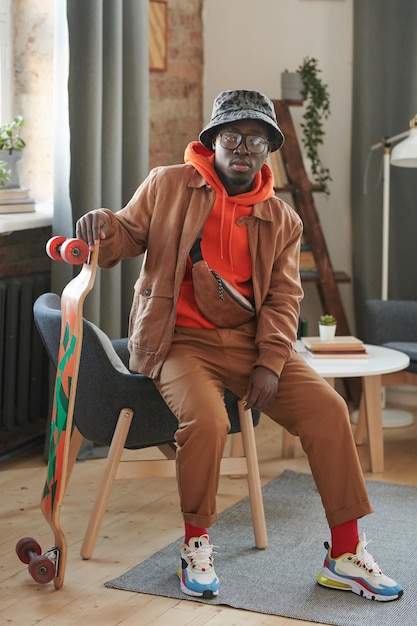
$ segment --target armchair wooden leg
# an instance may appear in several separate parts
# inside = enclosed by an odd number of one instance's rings
[[[104,473],[102,478],[98,495],[95,501],[80,553],[83,559],[90,559],[93,553],[108,501],[118,467],[124,447],[133,416],[133,411],[128,408],[124,408],[120,413],[110,448]]]
[[[268,543],[264,509],[260,477],[255,438],[254,429],[251,410],[244,410],[242,401],[238,401],[238,409],[242,436],[243,444],[248,470],[248,487],[254,531],[255,540],[255,544],[258,549],[263,549],[267,547]]]

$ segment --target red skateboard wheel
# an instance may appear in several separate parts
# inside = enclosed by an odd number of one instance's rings
[[[62,244],[66,241],[66,237],[62,236],[55,236],[48,240],[46,247],[46,251],[49,257],[54,260],[58,261],[62,261],[61,252],[60,252]]]
[[[38,555],[33,557],[29,564],[29,573],[35,581],[41,584],[46,584],[50,582],[55,578],[56,572],[56,567],[54,562],[45,556],[40,556]]]
[[[30,574],[35,581],[41,584],[45,584],[48,583],[54,579],[56,575],[56,567],[55,562],[43,554],[40,546],[36,540],[30,537],[26,537],[21,539],[20,539],[16,545],[16,552],[19,558],[23,563],[28,564],[28,569]]]
[[[80,265],[86,262],[87,258],[88,260],[89,251],[87,243],[81,240],[73,238],[74,239],[67,239],[62,245],[60,250],[62,259],[68,263],[75,265]]]
[[[16,545],[16,551],[17,555],[22,562],[28,565],[32,559],[36,555],[41,555],[42,551],[40,546],[36,540],[30,537],[25,537],[20,539]]]

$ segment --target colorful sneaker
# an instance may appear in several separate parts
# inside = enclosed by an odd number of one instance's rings
[[[178,567],[178,575],[180,579],[180,588],[182,592],[188,595],[202,597],[208,599],[218,595],[219,589],[219,581],[214,570],[212,555],[213,553],[213,546],[210,542],[207,533],[199,537],[194,537],[190,539],[188,544],[184,543],[181,547],[181,563]]]
[[[356,554],[346,553],[337,558],[331,558],[331,548],[326,541],[325,546],[328,551],[323,567],[317,578],[319,585],[345,591],[351,591],[368,599],[380,601],[390,601],[400,598],[403,594],[403,588],[393,580],[384,575],[372,555],[366,549],[367,543],[364,533],[363,540],[359,540],[356,550]]]

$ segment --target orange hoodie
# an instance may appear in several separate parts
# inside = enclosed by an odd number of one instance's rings
[[[185,151],[185,162],[193,165],[215,191],[215,201],[211,212],[203,228],[201,246],[203,257],[210,267],[222,277],[231,283],[249,300],[253,300],[252,277],[252,263],[248,244],[246,226],[236,224],[240,217],[252,215],[253,204],[266,200],[274,195],[272,172],[266,163],[255,177],[251,191],[233,196],[229,196],[214,169],[214,154],[197,141],[189,144]],[[192,284],[192,265],[190,257],[188,257],[184,279],[181,287],[176,311],[177,315],[176,325],[184,327],[205,328],[215,328],[215,326],[204,317],[198,308],[194,298]]]

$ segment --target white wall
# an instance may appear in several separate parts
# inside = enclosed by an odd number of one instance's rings
[[[327,200],[323,194],[316,194],[315,199],[333,267],[351,274],[350,172],[351,96],[352,90],[353,0],[205,0],[203,9],[204,47],[203,115],[205,121],[210,118],[213,99],[221,90],[239,88],[258,89],[273,99],[281,98],[280,75],[286,69],[295,71],[305,56],[318,58],[323,80],[329,85],[331,103],[331,115],[326,124],[326,139],[321,154],[324,165],[330,168],[332,179],[330,196]],[[316,289],[307,285],[301,313],[309,320],[309,334],[316,334],[316,322],[320,309]],[[339,285],[351,329],[354,333],[354,324],[351,285]],[[291,112],[298,127],[302,114],[302,108],[292,108]],[[291,204],[291,197],[282,197]]]

